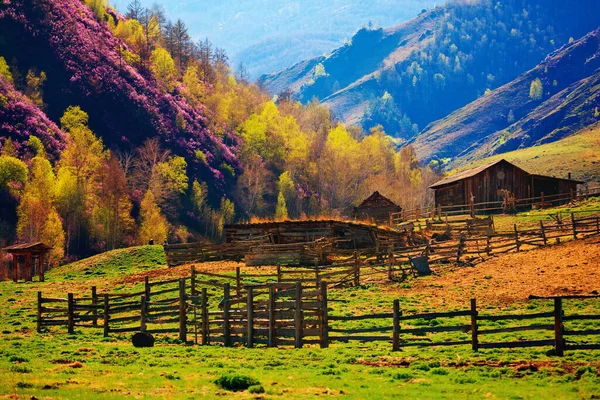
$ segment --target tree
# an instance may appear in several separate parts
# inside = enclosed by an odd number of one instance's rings
[[[139,0],[134,0],[128,4],[126,14],[125,13],[126,18],[130,19],[134,19],[139,21],[142,16],[143,11],[144,13],[144,8],[142,4]]]
[[[183,70],[186,64],[188,48],[190,44],[190,37],[188,33],[188,29],[185,24],[181,19],[178,19],[173,26],[172,31],[172,36],[174,43],[174,55],[177,61],[179,70]]]
[[[55,176],[49,161],[42,154],[34,157],[31,162],[30,179],[26,184],[17,209],[18,220],[17,225],[17,234],[20,240],[27,242],[43,241],[52,246],[53,250],[49,254],[49,260],[56,263],[64,257],[64,233],[62,224],[53,203],[55,198]]]
[[[57,207],[65,222],[68,254],[75,243],[77,252],[86,252],[88,245],[87,239],[93,231],[91,219],[98,202],[98,197],[101,193],[99,189],[100,185],[100,171],[109,157],[101,140],[87,127],[88,115],[78,106],[69,106],[61,118],[61,126],[67,133],[67,144],[58,163],[57,196]]]
[[[28,169],[26,164],[22,161],[12,156],[2,155],[0,158],[0,189],[7,190],[11,190],[18,187],[22,187],[26,184],[28,176]]]
[[[532,100],[538,100],[542,99],[543,93],[543,86],[541,80],[537,78],[531,82],[529,96]]]
[[[132,204],[129,198],[127,184],[124,172],[118,160],[114,155],[110,154],[108,162],[103,165],[100,172],[99,198],[97,206],[94,209],[92,217],[93,234],[98,239],[106,246],[102,246],[107,250],[115,249],[122,244],[127,233],[132,229],[134,220],[131,217]]]
[[[244,62],[240,62],[236,70],[236,72],[235,76],[237,81],[243,84],[248,84],[249,78],[249,74],[247,69],[243,63]]]
[[[43,94],[43,85],[47,79],[46,74],[42,71],[38,76],[33,70],[29,70],[26,77],[26,82],[25,95],[30,98],[33,103],[40,108],[44,109]]]
[[[147,190],[140,205],[140,228],[138,234],[138,243],[142,245],[148,244],[151,239],[157,244],[161,244],[166,241],[168,234],[168,223],[165,217],[161,214],[160,209],[157,205],[152,191]]]
[[[157,80],[168,93],[173,90],[175,86],[175,82],[177,75],[177,69],[173,60],[169,52],[162,48],[159,47],[152,51],[151,60],[151,69]]]
[[[0,56],[0,74],[12,84],[13,82],[13,77],[9,67],[5,59],[5,58]]]
[[[277,204],[276,208],[275,219],[279,221],[284,220],[288,218],[288,212],[284,195],[280,192],[278,196]]]

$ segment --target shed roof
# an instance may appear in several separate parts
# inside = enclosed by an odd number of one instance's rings
[[[504,159],[501,159],[496,161],[485,164],[474,168],[459,172],[455,174],[449,176],[437,182],[430,186],[430,188],[434,189],[468,178],[472,177],[495,165],[503,162],[512,165],[517,168],[522,169],[514,164],[509,162]],[[581,181],[563,178],[558,178],[550,176],[541,175],[537,174],[530,174],[523,170],[526,173],[533,177],[566,181],[575,182],[573,183],[582,184],[586,182]]]
[[[502,159],[497,161],[485,164],[478,167],[459,172],[449,176],[437,182],[430,186],[430,188],[435,188],[443,186],[447,184],[453,183],[460,180],[474,176],[494,165],[506,160]]]
[[[377,191],[372,194],[359,205],[355,208],[370,207],[383,207],[390,206],[397,207],[401,209],[402,208],[393,202],[393,201],[382,195]]]
[[[39,251],[48,250],[52,249],[52,247],[42,242],[32,242],[34,243],[29,243],[17,244],[6,247],[3,250],[7,252],[28,251]]]

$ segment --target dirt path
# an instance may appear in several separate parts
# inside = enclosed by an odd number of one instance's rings
[[[545,296],[560,295],[581,295],[598,294],[600,290],[600,238],[592,238],[584,240],[569,242],[565,244],[517,253],[508,253],[501,256],[491,258],[473,267],[451,267],[441,268],[437,274],[428,278],[413,279],[411,293],[430,295],[433,301],[443,304],[465,303],[470,298],[476,298],[487,304],[501,305],[526,300],[529,295]]]

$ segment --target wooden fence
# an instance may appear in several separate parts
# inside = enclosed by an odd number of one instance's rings
[[[502,212],[506,211],[504,203],[501,200],[496,202],[485,202],[447,206],[434,206],[432,205],[416,208],[412,210],[403,210],[402,212],[390,214],[390,226],[396,226],[411,221],[417,221],[421,219],[441,219],[458,215],[463,215],[467,214],[472,216],[476,215]],[[600,196],[600,187],[591,189],[554,195],[542,195],[535,197],[515,200],[515,209],[520,210],[535,208],[547,208],[595,196]]]
[[[469,309],[404,315],[398,299],[393,302],[392,312],[360,315],[337,315],[329,312],[327,281],[321,281],[318,288],[305,288],[300,281],[293,283],[268,283],[245,286],[243,295],[232,296],[229,282],[223,285],[223,294],[208,294],[208,288],[195,286],[192,278],[156,282],[149,286],[161,288],[141,295],[138,302],[136,294],[95,296],[78,298],[70,294],[65,298],[45,298],[38,292],[38,331],[51,326],[66,326],[69,333],[75,333],[75,327],[88,328],[103,328],[105,337],[112,333],[145,332],[156,334],[177,334],[180,341],[206,345],[218,343],[228,347],[237,343],[252,347],[257,345],[301,347],[306,344],[316,344],[327,348],[331,342],[391,342],[394,351],[413,346],[449,346],[470,345],[474,352],[480,349],[537,347],[552,346],[559,357],[567,350],[589,350],[600,349],[600,328],[577,325],[585,322],[600,320],[600,314],[565,314],[562,300],[579,299],[599,300],[600,296],[579,296],[544,298],[553,301],[553,308],[546,311],[521,314],[483,314],[478,310],[476,300],[472,298]],[[99,297],[104,300],[98,305]]]

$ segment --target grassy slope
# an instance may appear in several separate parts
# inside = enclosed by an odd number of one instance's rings
[[[567,173],[571,171],[573,179],[580,179],[590,183],[600,183],[600,123],[580,131],[576,134],[555,142],[527,148],[492,156],[478,161],[465,164],[457,168],[455,172],[475,167],[484,164],[502,159],[512,162],[529,172],[560,177],[566,177]]]
[[[159,266],[166,266],[165,254],[162,246],[158,245],[151,246],[147,245],[114,250],[103,253],[52,269],[46,276],[48,280],[64,280],[102,276],[115,276],[135,273],[155,268]]]
[[[600,378],[597,373],[600,362],[600,352],[570,352],[562,359],[551,357],[547,348],[518,351],[502,350],[484,350],[474,354],[468,346],[427,349],[408,348],[393,354],[389,343],[367,344],[334,344],[328,350],[309,346],[299,350],[228,348],[217,346],[184,346],[161,336],[153,349],[133,349],[126,335],[103,339],[99,331],[76,329],[76,335],[67,335],[62,327],[40,335],[35,332],[35,296],[39,289],[46,295],[64,296],[68,290],[83,295],[92,285],[120,292],[129,288],[114,285],[128,277],[85,275],[85,268],[92,264],[89,260],[55,270],[46,283],[0,283],[0,393],[27,396],[62,398],[121,398],[125,396],[165,398],[256,398],[246,392],[229,394],[212,382],[224,373],[235,372],[250,375],[260,380],[267,393],[259,398],[287,398],[298,399],[328,396],[353,399],[406,397],[411,398],[542,398],[550,396],[561,399],[589,398],[600,391]],[[396,284],[380,282],[342,290],[330,291],[332,313],[346,315],[390,311],[393,298],[399,298],[405,313],[439,310],[465,309],[469,295],[481,296],[483,290],[493,297],[493,277],[481,276],[477,282],[457,285],[455,277],[461,271],[446,267],[437,275]],[[148,263],[154,248],[144,248],[146,256],[125,258],[119,251],[97,259],[102,268],[117,272],[122,265],[129,266],[124,274],[140,272],[138,266]],[[546,300],[524,303],[504,303],[501,311],[490,303],[480,302],[481,308],[490,313],[547,311],[552,306]],[[570,301],[565,304],[568,313],[600,313],[600,302]],[[505,339],[541,338],[544,333],[504,333]],[[450,294],[441,305],[439,292],[434,302],[434,290],[443,282]],[[435,321],[417,320],[413,326],[434,325]],[[504,323],[488,323],[487,328],[501,328]],[[66,272],[72,275],[70,280],[65,280],[58,272]],[[445,339],[449,334],[441,333],[437,338]],[[356,326],[368,326],[363,322],[357,322]],[[443,321],[448,324],[460,321]]]

